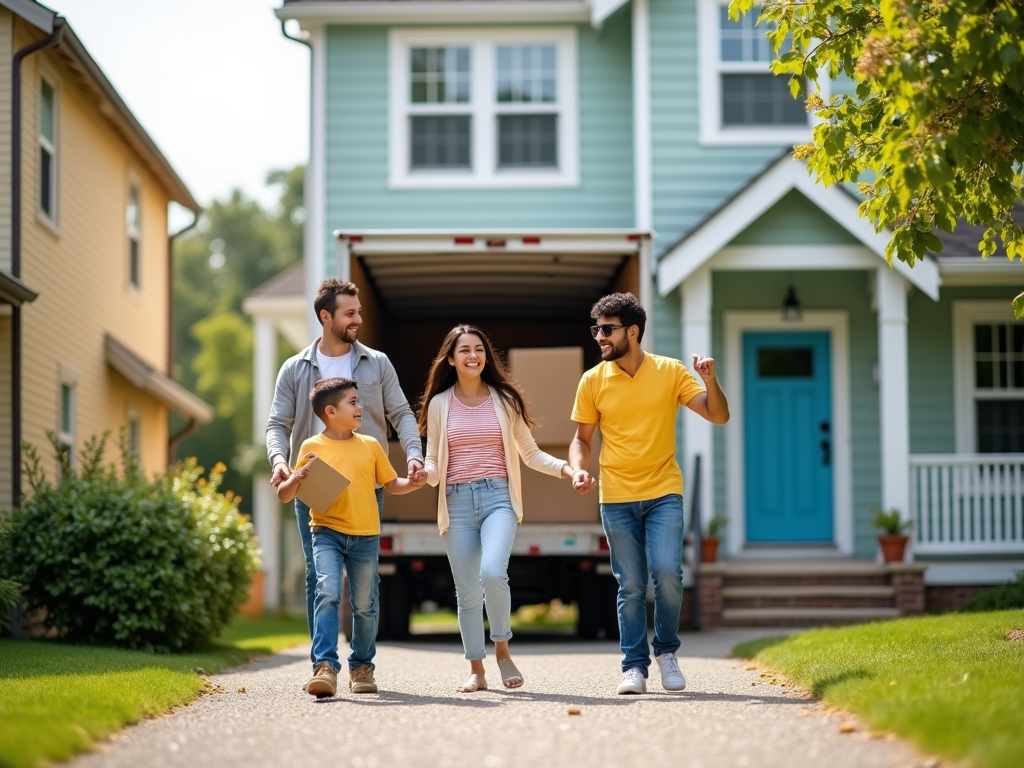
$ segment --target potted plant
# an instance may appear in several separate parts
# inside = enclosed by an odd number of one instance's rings
[[[889,510],[877,509],[873,519],[873,526],[881,531],[878,539],[884,562],[899,562],[903,560],[908,537],[906,533],[912,526],[912,520],[902,518],[898,510],[894,508]]]
[[[701,540],[701,563],[712,563],[716,561],[718,548],[720,543],[720,534],[728,522],[727,518],[720,514],[716,514],[708,522],[706,535]]]

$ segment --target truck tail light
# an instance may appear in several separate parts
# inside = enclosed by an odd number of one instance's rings
[[[528,549],[528,555],[539,555],[541,551],[540,546],[536,545],[530,545]]]
[[[534,236],[528,236],[522,238],[522,243],[525,245],[539,245],[541,242],[541,238]]]
[[[457,245],[473,245],[476,240],[472,237],[455,237],[453,242]]]
[[[492,248],[504,248],[506,245],[506,241],[503,239],[491,239],[486,241],[487,247]]]
[[[363,236],[359,235],[353,235],[348,238],[350,243],[359,243],[363,242]]]
[[[634,242],[638,242],[642,239],[640,234],[631,234],[627,236],[627,240],[630,241]]]
[[[382,536],[379,540],[379,548],[381,552],[393,552],[393,537],[389,536]]]
[[[609,546],[606,535],[599,538],[599,550],[602,552],[609,552]]]

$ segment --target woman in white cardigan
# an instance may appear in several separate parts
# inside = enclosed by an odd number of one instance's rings
[[[448,333],[431,368],[418,419],[427,436],[425,468],[430,485],[444,484],[445,492],[438,495],[438,522],[456,585],[459,624],[466,657],[471,663],[471,676],[457,691],[467,693],[486,689],[483,614],[485,602],[495,654],[505,688],[522,687],[524,679],[509,655],[511,605],[507,569],[517,525],[523,517],[519,456],[532,469],[571,479],[573,474],[567,462],[540,451],[530,430],[533,424],[522,396],[484,333],[472,326],[459,325]]]

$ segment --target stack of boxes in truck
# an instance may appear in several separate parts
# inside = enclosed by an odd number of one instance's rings
[[[568,482],[522,467],[524,518],[516,537],[508,572],[514,608],[558,599],[578,606],[577,635],[587,638],[616,635],[615,586],[608,561],[607,546],[600,523],[598,491],[583,495],[574,492]],[[418,493],[386,499],[380,558],[381,592],[380,637],[395,638],[408,636],[411,610],[426,601],[454,609],[456,605],[454,584],[436,522],[437,489],[427,487]],[[565,459],[576,428],[570,417],[576,388],[583,372],[583,348],[577,347],[511,349],[507,355],[510,372],[523,389],[537,424],[533,434],[544,452]],[[405,457],[398,442],[390,443],[390,459],[398,472],[404,474]],[[592,470],[597,474],[598,439],[594,447]]]

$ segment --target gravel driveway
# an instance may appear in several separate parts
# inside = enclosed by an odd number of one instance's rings
[[[313,765],[365,768],[395,766],[482,766],[496,768],[559,766],[677,768],[828,766],[858,768],[936,765],[895,739],[871,737],[860,725],[828,710],[801,692],[777,685],[740,661],[724,658],[736,643],[766,634],[766,630],[729,630],[683,635],[679,658],[689,686],[682,694],[662,691],[654,667],[647,696],[619,697],[613,692],[620,678],[618,648],[610,642],[512,642],[512,651],[526,680],[524,689],[503,691],[493,658],[487,659],[488,683],[499,689],[459,696],[453,689],[469,674],[460,646],[448,639],[378,646],[377,675],[380,694],[352,696],[345,687],[335,699],[315,701],[300,689],[308,673],[308,645],[211,677],[224,692],[203,696],[194,705],[127,729],[95,752],[74,760],[73,768],[243,766],[248,767]],[[568,715],[569,706],[580,707],[580,715]]]

